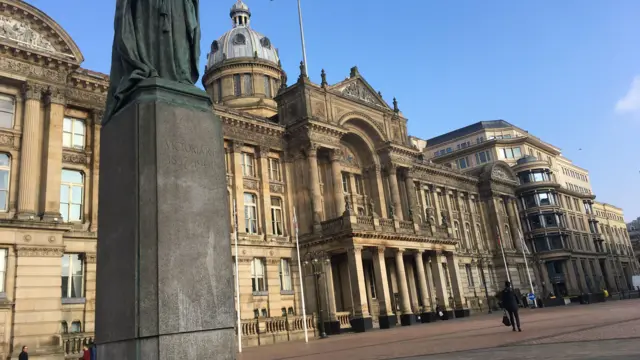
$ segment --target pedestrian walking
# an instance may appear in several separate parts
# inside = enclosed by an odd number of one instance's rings
[[[28,347],[23,345],[21,353],[20,352],[18,360],[28,360]]]
[[[91,360],[91,353],[88,345],[84,345],[83,350],[83,357],[82,357],[78,360]]]
[[[509,316],[513,330],[516,331],[516,325],[519,332],[523,330],[521,330],[518,308],[518,301],[517,297],[513,291],[511,285],[509,281],[507,281],[504,288],[501,293],[501,300],[502,306],[507,312]]]

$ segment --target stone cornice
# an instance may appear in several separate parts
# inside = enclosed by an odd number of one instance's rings
[[[252,143],[257,145],[274,149],[284,149],[285,145],[284,138],[284,128],[280,125],[269,122],[264,119],[256,117],[248,116],[244,114],[234,114],[230,112],[226,112],[216,111],[216,114],[222,119],[224,137],[236,141],[238,140],[247,143]]]
[[[54,247],[50,246],[46,247],[38,246],[16,246],[18,257],[61,257],[64,253],[64,247]]]
[[[445,177],[453,178],[453,179],[475,185],[479,184],[479,178],[465,174],[456,169],[452,169],[438,164],[428,163],[414,163],[412,168],[410,172],[413,176],[415,180],[419,180],[423,178],[420,175],[422,172],[427,178],[429,174],[438,175]]]
[[[454,245],[458,244],[458,239],[426,236],[417,234],[388,233],[373,231],[346,231],[329,236],[320,238],[310,238],[304,242],[304,246],[313,246],[334,243],[339,243],[344,247],[344,240],[352,238],[369,239],[378,240],[382,242],[395,241],[403,241],[416,243],[440,245]]]

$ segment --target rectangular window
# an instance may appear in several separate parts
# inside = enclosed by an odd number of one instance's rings
[[[467,157],[465,157],[457,160],[458,168],[460,169],[464,169],[468,167],[469,167],[469,162]]]
[[[481,151],[483,152],[476,153],[476,160],[477,164],[483,164],[491,161],[491,153],[488,151]]]
[[[253,86],[252,75],[250,74],[243,74],[243,95],[253,95]]]
[[[241,162],[243,174],[243,176],[249,177],[253,177],[255,176],[254,159],[254,155],[252,154],[243,152],[241,155]]]
[[[445,211],[446,210],[446,206],[444,196],[442,193],[443,192],[437,192],[437,195],[441,211]]]
[[[265,97],[268,98],[272,98],[272,95],[271,82],[269,77],[265,75],[264,77],[263,75],[264,83],[264,89]]]
[[[78,222],[82,220],[83,196],[83,187],[84,181],[82,173],[78,171],[63,169],[61,176],[60,211],[62,217],[65,222]]]
[[[248,234],[258,234],[257,223],[258,222],[257,215],[257,198],[255,194],[249,193],[245,193],[244,196],[245,225],[245,232]]]
[[[275,181],[282,181],[280,165],[280,163],[279,159],[275,158],[269,158],[268,161],[269,179]]]
[[[272,235],[282,236],[284,234],[283,227],[282,203],[282,199],[276,197],[271,197],[271,205],[272,227]]]
[[[236,74],[234,75],[233,75],[234,95],[236,96],[240,96],[242,93],[241,80],[241,76],[240,74]]]
[[[8,251],[9,250],[0,248],[0,293],[5,293],[6,291],[5,285],[6,280],[7,260]]]
[[[451,147],[447,147],[449,148],[446,148],[446,153],[451,153],[453,151]]]
[[[452,211],[458,211],[458,205],[456,200],[453,194],[449,195],[449,198]]]
[[[364,195],[362,179],[363,178],[359,175],[354,175],[354,179],[356,187],[356,194],[360,195]]]
[[[569,210],[573,210],[572,205],[571,199],[570,197],[565,195],[565,201],[566,205]]]
[[[13,124],[15,108],[15,98],[11,96],[3,95],[5,94],[0,94],[0,127],[5,128],[13,128]]]
[[[349,194],[349,175],[345,173],[342,173],[342,183],[343,193],[347,194],[348,192]]]
[[[267,288],[265,272],[265,260],[261,258],[254,258],[251,263],[252,290],[254,292],[263,292],[267,291]]]
[[[65,148],[84,149],[85,143],[85,125],[84,121],[77,119],[69,118],[65,117],[63,121],[63,147]]]
[[[540,206],[546,206],[551,205],[550,194],[548,193],[538,193],[539,203],[540,201]]]
[[[431,194],[429,190],[427,189],[424,190],[424,195],[425,205],[426,207],[430,207],[432,206],[431,201]]]
[[[462,196],[458,199],[460,203],[460,207],[463,212],[468,212],[467,199],[465,196]]]
[[[476,287],[475,286],[474,280],[473,276],[471,266],[470,264],[465,264],[465,268],[467,276],[467,280],[470,288]]]
[[[290,259],[284,259],[284,258],[280,260],[279,271],[280,281],[281,287],[281,291],[293,291],[292,285],[292,281],[290,265]]]
[[[9,190],[10,176],[10,162],[11,160],[8,154],[0,153],[0,211],[8,211]]]
[[[580,210],[579,200],[576,198],[572,199],[574,200],[575,210],[579,212]]]
[[[62,298],[80,298],[84,297],[84,273],[83,254],[64,254],[62,258]]]

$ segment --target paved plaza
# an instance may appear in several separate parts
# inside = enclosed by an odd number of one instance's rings
[[[346,334],[308,342],[295,342],[246,349],[238,356],[239,360],[282,360],[286,359],[323,360],[365,360],[384,359],[421,360],[530,359],[640,359],[640,300],[635,299],[588,305],[574,305],[563,307],[521,310],[522,333],[515,332],[501,324],[501,313],[408,327],[399,327],[392,330],[377,330],[362,334]]]

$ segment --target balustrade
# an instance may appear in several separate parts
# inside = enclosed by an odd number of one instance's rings
[[[301,316],[288,315],[284,317],[260,318],[245,320],[241,321],[242,339],[244,346],[255,346],[271,344],[288,341],[292,341],[304,339],[304,327],[305,319]],[[306,322],[309,336],[313,337],[317,335],[316,324],[317,317],[315,315],[307,315]]]
[[[63,351],[64,351],[65,357],[75,359],[82,357],[83,351],[83,347],[90,344],[94,342],[94,333],[79,333],[70,333],[62,334],[61,338]]]

